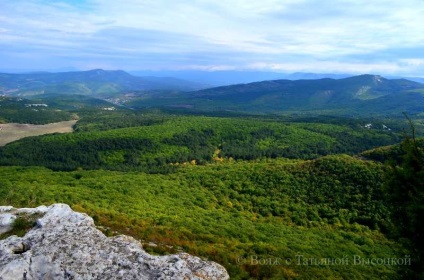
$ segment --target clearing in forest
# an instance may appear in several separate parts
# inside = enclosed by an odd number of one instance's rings
[[[24,124],[14,123],[0,124],[0,146],[4,146],[8,143],[18,140],[25,137],[32,136],[36,136],[45,134],[58,133],[65,133],[73,131],[73,126],[78,120],[72,120],[70,121],[65,121],[53,123],[42,125]]]

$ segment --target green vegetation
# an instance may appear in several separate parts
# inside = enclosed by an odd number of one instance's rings
[[[342,79],[296,80],[278,80],[226,86],[207,89],[188,93],[170,94],[141,94],[125,102],[126,105],[136,108],[160,107],[165,108],[182,108],[186,111],[195,111],[208,112],[223,111],[242,112],[252,114],[303,114],[326,115],[355,117],[372,116],[380,117],[391,116],[400,116],[403,111],[413,114],[418,114],[424,111],[424,103],[423,84],[401,79],[391,80],[376,75],[362,75]]]
[[[36,225],[36,220],[41,217],[40,216],[39,214],[19,214],[19,215],[14,221],[10,230],[2,234],[0,234],[0,240],[8,237],[14,235],[16,235],[20,237],[24,236],[28,231]]]
[[[105,131],[113,129],[134,127],[155,125],[156,124],[161,124],[173,117],[169,115],[150,112],[139,112],[120,110],[122,111],[101,111],[103,112],[95,111],[88,111],[80,112],[78,113],[84,117],[78,121],[74,128],[76,132]]]
[[[57,108],[71,112],[75,112],[83,114],[87,111],[94,111],[99,114],[105,108],[112,108],[112,107],[116,110],[120,110],[120,107],[113,104],[109,102],[104,100],[83,95],[79,95],[73,94],[74,95],[58,94],[45,94],[41,95],[36,95],[34,100],[40,103],[46,103],[53,107]]]
[[[360,155],[368,159],[385,163],[391,162],[391,164],[400,164],[404,159],[405,153],[405,149],[404,144],[400,143],[402,144],[398,144],[380,147],[362,152]],[[421,150],[424,146],[424,138],[419,138],[413,141]]]
[[[0,165],[40,165],[56,170],[74,170],[78,168],[88,169],[131,170],[166,173],[175,169],[176,164],[190,163],[203,164],[210,162],[234,159],[252,160],[254,159],[283,157],[297,159],[312,159],[324,155],[341,153],[354,154],[374,147],[396,143],[399,139],[399,135],[390,131],[367,129],[358,125],[354,127],[338,124],[305,123],[301,122],[296,123],[279,120],[252,118],[247,119],[215,117],[158,115],[152,114],[142,115],[116,112],[95,114],[100,120],[96,121],[94,116],[87,116],[75,125],[77,133],[69,134],[60,134],[26,138],[0,148]]]
[[[407,239],[407,244],[414,257],[414,261],[413,266],[414,274],[410,275],[409,279],[424,279],[424,243],[423,239],[424,225],[422,221],[424,218],[424,153],[422,143],[416,140],[415,129],[409,118],[411,126],[411,136],[406,134],[405,140],[400,144],[402,159],[397,165],[395,161],[391,161],[389,172],[387,172],[386,191],[386,195],[392,209],[394,225],[391,233],[398,237],[402,237]]]
[[[123,71],[112,71],[96,69],[94,70],[70,72],[50,73],[46,72],[18,74],[12,74],[0,73],[0,94],[7,94],[13,96],[30,96],[44,94],[68,94],[89,95],[93,97],[109,97],[119,95],[124,91],[143,90],[193,90],[203,88],[201,84],[173,78],[147,77],[139,77],[133,76]]]
[[[83,103],[99,104],[109,101],[135,108],[154,108],[181,109],[185,111],[202,112],[240,112],[252,114],[303,114],[326,115],[354,117],[373,116],[377,117],[398,116],[404,111],[412,115],[419,114],[424,111],[424,85],[419,83],[403,79],[388,79],[374,75],[363,75],[340,79],[296,80],[276,80],[203,89],[205,85],[172,78],[148,77],[139,77],[133,76],[123,71],[108,71],[98,69],[88,71],[56,73],[0,74],[0,94],[23,97],[32,99],[43,98],[47,101],[51,100],[62,108],[68,108]],[[69,99],[69,95],[80,100],[72,100],[63,104],[62,99]]]
[[[145,243],[153,242],[159,246],[145,246],[149,252],[164,254],[181,250],[213,260],[224,265],[233,279],[402,279],[415,268],[407,265],[373,265],[366,260],[394,258],[403,260],[407,254],[414,258],[418,254],[411,245],[414,239],[404,231],[394,216],[393,199],[407,199],[395,193],[408,193],[408,189],[395,189],[403,179],[400,174],[415,184],[422,179],[412,180],[417,174],[405,166],[403,146],[387,146],[400,142],[403,123],[396,120],[364,120],[327,117],[313,118],[309,116],[256,116],[225,112],[219,116],[186,115],[152,110],[143,112],[121,109],[114,111],[99,110],[92,107],[76,111],[81,119],[74,125],[75,133],[47,135],[22,139],[0,148],[0,205],[13,205],[17,207],[31,207],[61,202],[71,205],[74,210],[88,213],[106,234],[122,233],[131,235]],[[414,218],[418,208],[406,209],[405,217]],[[322,259],[341,260],[348,263],[330,264],[322,263]],[[391,198],[386,195],[388,186],[392,186],[390,193],[396,195]],[[382,164],[393,157],[392,166]],[[370,122],[374,123],[371,129],[363,127]],[[353,263],[359,257],[366,263]],[[408,238],[409,242],[400,241],[398,237]],[[419,228],[415,222],[411,231]],[[423,205],[415,201],[414,206]]]
[[[12,122],[20,123],[43,124],[54,122],[58,122],[63,121],[70,120],[72,117],[71,113],[64,111],[57,109],[59,108],[41,105],[37,102],[25,99],[20,99],[5,97],[0,97],[0,123],[14,123]]]
[[[366,258],[404,257],[406,251],[399,245],[387,239],[378,229],[385,229],[390,223],[387,206],[382,199],[381,186],[383,171],[382,165],[353,158],[349,156],[330,156],[311,161],[293,160],[272,160],[220,162],[201,166],[187,165],[168,175],[140,173],[136,172],[92,171],[55,172],[39,167],[1,167],[0,204],[19,206],[32,206],[62,202],[70,204],[74,209],[89,213],[98,224],[109,228],[108,233],[115,231],[132,235],[146,242],[154,242],[160,245],[158,249],[149,248],[153,250],[173,252],[179,248],[190,253],[209,258],[223,264],[234,279],[294,279],[312,279],[316,278],[337,279],[396,279],[397,269],[403,270],[408,267],[361,265],[352,265],[354,255]],[[307,258],[349,258],[350,265],[298,265],[297,258],[301,255]],[[291,264],[271,265],[255,265],[251,258],[270,259],[294,260]],[[166,245],[174,246],[171,250]]]

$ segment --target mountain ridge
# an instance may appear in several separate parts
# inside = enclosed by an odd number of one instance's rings
[[[378,75],[365,74],[341,79],[326,78],[315,80],[274,80],[217,87],[196,91],[165,98],[151,96],[149,101],[143,98],[142,102],[133,101],[131,105],[143,107],[143,105],[173,107],[183,106],[201,111],[212,111],[216,110],[264,113],[293,113],[306,112],[342,115],[375,114],[400,114],[404,111],[410,113],[418,113],[424,111],[424,85],[419,83],[403,79],[387,79]]]
[[[389,79],[378,75],[366,74],[342,78],[301,79],[299,80],[281,79],[206,88],[201,85],[173,78],[153,77],[137,77],[121,70],[112,70],[92,69],[94,70],[57,73],[0,74],[0,94],[10,96],[29,98],[36,98],[44,96],[82,95],[102,99],[120,105],[124,105],[137,109],[143,108],[162,107],[202,112],[227,111],[261,114],[279,114],[306,113],[350,116],[367,115],[401,115],[403,111],[412,114],[418,114],[424,111],[424,84],[404,79]]]
[[[136,77],[122,70],[110,70],[94,69],[86,71],[78,71],[54,73],[47,72],[16,74],[0,73],[0,93],[18,96],[28,96],[47,93],[66,93],[71,94],[73,93],[91,95],[98,97],[106,95],[112,95],[123,91],[136,90],[198,90],[206,86],[192,82],[174,78],[148,77]]]

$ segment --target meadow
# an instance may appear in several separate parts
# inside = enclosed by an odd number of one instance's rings
[[[74,120],[66,121],[41,125],[26,124],[14,123],[10,123],[0,124],[0,146],[4,146],[8,143],[13,142],[22,138],[33,136],[37,136],[46,134],[61,133],[67,133],[73,131],[73,126],[78,121]]]

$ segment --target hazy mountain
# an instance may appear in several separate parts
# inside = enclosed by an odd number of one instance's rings
[[[348,74],[341,74],[321,73],[311,73],[298,72],[294,73],[285,75],[284,79],[292,80],[296,80],[307,79],[307,80],[314,79],[322,79],[326,78],[339,79],[345,78],[353,76],[354,75]]]
[[[79,95],[79,97],[55,98],[66,100],[66,106],[77,108],[81,106],[108,106],[99,101],[82,99],[81,95],[107,100],[116,103],[140,108],[155,107],[167,107],[201,111],[230,111],[256,113],[306,113],[333,114],[350,116],[359,114],[398,115],[402,112],[419,113],[424,111],[424,84],[404,79],[388,79],[375,75],[363,75],[344,78],[340,75],[305,73],[294,73],[287,78],[304,78],[299,80],[282,79],[223,86],[200,90],[202,84],[175,78],[157,77],[137,77],[122,71],[90,70],[92,71],[52,73],[43,72],[22,74],[0,74],[0,94],[11,96],[20,96],[50,100],[59,95]],[[219,71],[219,73],[213,72],[212,78],[224,77],[225,73],[230,74],[227,79],[235,79],[238,74],[240,79],[264,78],[269,75],[277,75],[277,73],[249,72]],[[328,75],[334,78],[311,79],[321,75]],[[195,72],[191,78],[196,78]]]
[[[122,108],[105,100],[84,95],[74,94],[63,94],[59,95],[55,94],[44,94],[40,95],[36,95],[36,99],[32,99],[32,101],[48,104],[50,106],[64,110],[94,109],[109,110],[117,110]]]
[[[190,70],[181,70],[179,71],[131,71],[130,73],[134,75],[141,76],[171,77],[187,80],[199,83],[204,84],[210,85],[210,87],[246,83],[285,78],[285,74],[283,73],[272,72],[252,71],[212,71]]]
[[[257,71],[234,71],[230,70],[226,71],[213,71],[191,70],[182,70],[178,71],[131,71],[130,73],[137,76],[173,77],[196,82],[213,86],[221,86],[245,83],[249,83],[269,80],[284,79],[292,80],[305,79],[312,79],[331,78],[338,79],[348,77],[354,75],[346,74],[316,73],[305,73],[301,72],[291,73]]]
[[[59,95],[55,94],[43,94],[27,98],[0,96],[0,124],[3,122],[14,122],[23,123],[42,124],[67,120],[72,119],[74,115],[73,113],[80,110],[101,111],[117,111],[128,110],[124,107],[115,105],[105,100],[83,95],[78,95],[74,94],[70,95],[64,94]]]
[[[275,80],[212,88],[166,98],[156,98],[152,96],[150,100],[143,99],[143,102],[132,102],[133,105],[144,106],[156,106],[160,105],[164,106],[191,108],[195,110],[219,110],[223,111],[227,110],[260,113],[280,113],[285,112],[296,113],[307,112],[348,115],[365,114],[401,114],[402,110],[411,113],[424,112],[424,85],[419,83],[403,79],[395,79],[391,80],[375,75],[361,75],[342,79],[332,79],[328,78],[316,80]]]
[[[406,79],[420,83],[424,84],[424,78],[416,77],[408,77],[404,78]]]
[[[109,71],[97,69],[88,71],[51,73],[45,72],[38,72],[22,74],[0,74],[0,94],[25,96],[48,93],[61,94],[79,94],[97,96],[111,95],[125,91],[132,90],[176,90],[187,91],[205,88],[205,86],[200,84],[174,78],[154,77],[135,77],[123,71]]]
[[[155,71],[142,70],[138,71],[130,71],[130,73],[136,76],[174,77],[175,78],[182,79],[199,83],[206,85],[210,85],[209,87],[249,83],[271,80],[283,79],[292,80],[311,80],[327,78],[340,79],[355,76],[354,74],[344,73],[317,73],[305,72],[285,73],[281,72],[249,71],[218,70],[214,71],[197,70]],[[406,79],[417,82],[424,83],[424,78],[416,77],[388,76],[384,75],[384,77],[392,79]]]

